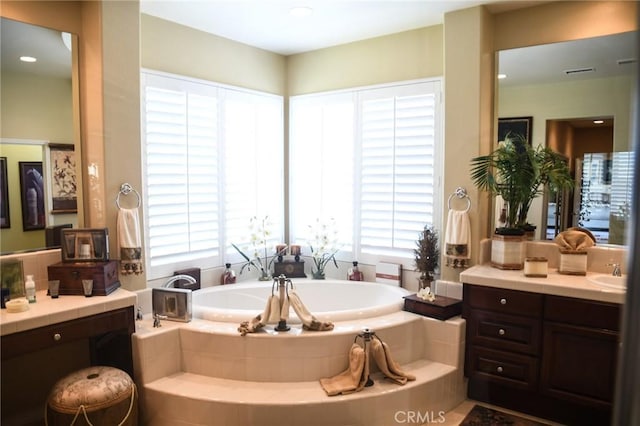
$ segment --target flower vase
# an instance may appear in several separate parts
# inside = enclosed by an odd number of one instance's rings
[[[314,279],[323,280],[325,279],[325,275],[323,270],[313,270],[312,273],[312,278]]]
[[[433,287],[434,278],[433,278],[432,274],[428,273],[422,273],[420,277],[419,278],[419,290],[429,288],[433,291],[435,290]]]
[[[272,281],[273,278],[269,272],[265,270],[261,270],[258,279],[258,281]]]

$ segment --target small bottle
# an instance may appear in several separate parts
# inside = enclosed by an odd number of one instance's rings
[[[349,269],[348,274],[348,280],[355,281],[363,281],[364,277],[363,278],[363,273],[359,270],[357,261],[353,261],[353,267]]]
[[[35,283],[33,280],[33,275],[27,275],[25,283],[25,287],[26,297],[29,303],[35,303],[36,301],[36,290]]]
[[[226,263],[225,265],[225,269],[222,275],[221,274],[220,283],[222,285],[227,284],[231,284],[236,282],[236,276],[235,272],[231,269],[231,265],[230,263]]]

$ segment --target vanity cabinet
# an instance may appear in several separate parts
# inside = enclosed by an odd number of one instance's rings
[[[463,316],[467,322],[466,337],[465,374],[468,378],[468,398],[494,404],[569,424],[609,424],[613,398],[619,337],[620,306],[616,304],[484,286],[464,284],[463,297]]]

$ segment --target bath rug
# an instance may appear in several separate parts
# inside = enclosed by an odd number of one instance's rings
[[[516,415],[510,414],[478,405],[475,405],[459,425],[462,426],[548,426],[548,424],[524,418]]]
[[[128,209],[120,208],[117,217],[117,229],[119,253],[120,255],[121,274],[125,275],[140,274],[143,272],[141,239],[138,208],[134,208]]]
[[[445,235],[445,254],[446,266],[454,268],[468,268],[470,259],[470,240],[471,235],[470,228],[470,220],[467,211],[453,210],[449,210]]]
[[[368,360],[365,349],[360,346],[356,343],[353,343],[349,353],[349,365],[347,369],[341,373],[330,378],[321,378],[320,383],[328,396],[333,396],[357,392],[363,389],[369,377]]]
[[[385,377],[393,381],[398,384],[403,385],[407,383],[407,381],[411,381],[415,380],[415,376],[404,372],[392,358],[390,352],[388,345],[377,338],[371,340],[370,351],[378,367]]]

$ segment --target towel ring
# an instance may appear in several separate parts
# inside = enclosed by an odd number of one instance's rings
[[[467,208],[463,211],[467,212],[470,210],[471,206],[471,202],[469,197],[465,189],[461,187],[458,187],[455,192],[451,194],[448,198],[448,203],[447,201],[448,208],[449,210],[453,209],[451,207],[451,201],[454,196],[460,199],[466,199],[467,203]]]
[[[136,194],[137,199],[137,203],[136,208],[140,207],[141,203],[141,197],[139,193],[128,183],[123,183],[120,188],[119,192],[116,198],[116,204],[119,209],[121,209],[120,200],[120,195],[128,195],[132,192]]]

